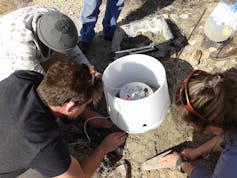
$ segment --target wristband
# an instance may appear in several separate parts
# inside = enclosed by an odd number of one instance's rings
[[[184,172],[181,165],[183,162],[188,162],[188,160],[180,156],[178,160],[176,162],[176,169],[181,172],[184,173]]]

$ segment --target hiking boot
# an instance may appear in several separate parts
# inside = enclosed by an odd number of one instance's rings
[[[91,44],[91,42],[89,42],[79,41],[78,45],[82,52],[86,55],[87,55]]]
[[[237,44],[232,42],[233,41],[229,41],[225,43],[224,43],[215,51],[211,53],[209,57],[214,60],[215,60],[219,61],[228,59],[232,57],[237,57]]]

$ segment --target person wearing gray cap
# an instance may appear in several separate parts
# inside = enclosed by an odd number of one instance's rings
[[[1,66],[0,75],[0,81],[7,77],[16,70],[32,70],[37,72],[44,73],[44,70],[41,63],[51,58],[53,52],[62,53],[68,55],[72,59],[79,63],[90,64],[86,57],[81,51],[77,45],[78,39],[78,34],[77,29],[73,21],[67,16],[57,10],[57,9],[49,7],[32,6],[28,7],[22,8],[0,17],[0,62]]]

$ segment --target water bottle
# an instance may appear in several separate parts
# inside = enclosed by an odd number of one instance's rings
[[[221,0],[211,14],[207,19],[204,25],[204,32],[209,39],[216,42],[222,42],[229,38],[237,28],[237,0],[236,0],[234,4],[229,4],[222,0]]]

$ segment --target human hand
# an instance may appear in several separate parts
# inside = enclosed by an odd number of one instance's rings
[[[181,154],[189,160],[194,160],[200,157],[201,156],[208,154],[212,152],[221,151],[221,149],[220,145],[223,140],[223,137],[221,136],[216,136],[214,137],[203,144],[196,148],[189,148],[184,150]]]
[[[102,76],[103,75],[99,72],[95,70],[94,66],[90,65],[88,65],[90,72],[90,74],[94,76],[96,78],[101,78]]]
[[[126,138],[126,133],[124,132],[115,132],[113,133],[112,133],[105,137],[100,146],[104,149],[106,153],[108,153],[114,151],[116,149],[125,142]]]
[[[160,161],[161,165],[168,168],[175,170],[176,168],[176,163],[179,158],[180,158],[180,154],[176,152],[171,153],[173,154],[169,154],[166,156],[161,158]]]
[[[186,158],[190,161],[196,160],[200,155],[198,154],[196,150],[198,149],[195,148],[186,148],[188,149],[184,149],[181,153],[182,156]]]

